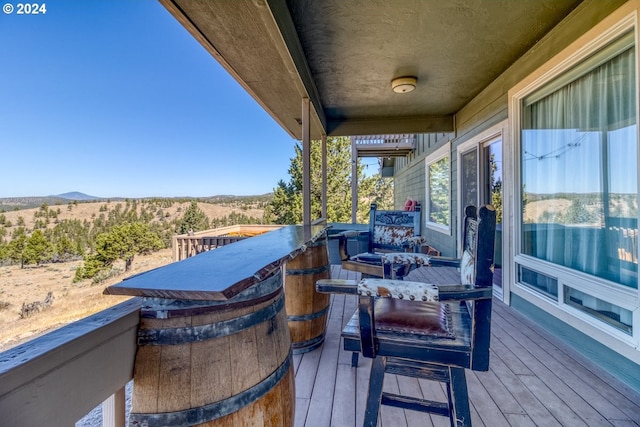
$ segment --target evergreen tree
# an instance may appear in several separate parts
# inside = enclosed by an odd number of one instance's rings
[[[332,222],[351,222],[351,211],[352,207],[351,192],[351,143],[350,138],[342,137],[329,137],[327,141],[327,221]],[[275,188],[272,200],[265,208],[265,223],[289,224],[302,223],[302,149],[300,144],[296,143],[294,147],[295,155],[291,160],[289,171],[290,179],[288,183],[281,179]],[[392,180],[376,176],[365,176],[363,167],[358,159],[357,169],[359,197],[358,221],[367,222],[370,203],[375,202],[384,208],[393,206]],[[321,214],[322,169],[321,154],[321,145],[317,141],[311,144],[311,218],[320,218]]]
[[[10,258],[12,262],[16,263],[20,263],[21,268],[24,268],[24,264],[25,260],[24,255],[24,251],[26,246],[27,238],[26,232],[24,227],[17,227],[12,234],[12,239],[8,246],[6,250],[7,252],[8,258]]]
[[[53,255],[53,247],[42,231],[43,230],[35,230],[27,240],[24,249],[24,263],[27,264],[35,263],[37,265],[44,261],[50,260]]]
[[[210,227],[209,219],[203,211],[198,207],[198,203],[192,200],[190,206],[186,209],[182,219],[177,230],[178,234],[184,234],[197,231],[206,230]]]
[[[95,253],[85,257],[85,261],[83,266],[77,270],[75,280],[79,280],[85,278],[91,278],[101,271],[110,268],[116,260],[121,259],[125,261],[125,271],[129,271],[132,265],[135,255],[141,254],[145,254],[162,249],[165,246],[159,236],[151,231],[148,224],[144,224],[140,222],[127,223],[116,226],[109,232],[99,234],[96,239],[96,244]]]

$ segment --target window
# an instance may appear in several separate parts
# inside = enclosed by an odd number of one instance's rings
[[[450,153],[449,142],[426,158],[426,167],[427,209],[426,216],[427,226],[436,230],[448,233],[450,232],[450,164],[449,159]]]
[[[632,312],[628,310],[567,286],[564,286],[564,292],[565,304],[577,309],[623,332],[628,335],[632,335],[633,331],[632,320]]]
[[[521,99],[520,171],[520,252],[529,256],[632,288],[637,288],[638,257],[637,242],[638,223],[636,85],[634,33],[629,32],[565,73]]]
[[[478,206],[478,164],[478,149],[474,146],[472,149],[465,152],[460,155],[460,165],[461,171],[460,178],[460,200],[461,202],[459,208],[461,213],[460,218],[464,217],[464,208],[469,205]]]

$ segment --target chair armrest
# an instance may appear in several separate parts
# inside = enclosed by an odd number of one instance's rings
[[[430,257],[430,265],[434,267],[455,267],[459,268],[461,264],[460,259],[456,258],[445,257],[435,256]]]
[[[316,282],[316,288],[317,292],[322,293],[329,293],[346,294],[357,295],[357,284],[355,280],[329,279],[321,279]]]
[[[434,302],[439,300],[439,295],[438,286],[429,283],[398,280],[378,279],[367,278],[360,281],[357,285],[357,289],[358,295],[375,296],[386,298],[392,298]]]
[[[448,284],[438,284],[440,301],[460,301],[464,300],[469,301],[476,300],[491,299],[493,295],[493,290],[492,286],[484,287],[472,285]]]
[[[356,294],[364,296],[377,296],[382,297],[426,301],[455,301],[492,299],[493,287],[480,287],[472,285],[448,284],[431,284],[423,282],[367,278],[357,282],[351,280],[321,279],[316,286],[320,293],[320,285],[322,281],[322,288],[328,290],[324,292]]]

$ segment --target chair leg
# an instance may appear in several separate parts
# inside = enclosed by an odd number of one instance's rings
[[[366,408],[363,426],[366,427],[377,427],[379,413],[382,396],[382,393],[386,363],[386,357],[378,356],[372,359],[372,363],[370,375],[369,386],[366,404]]]
[[[450,367],[450,387],[449,394],[451,423],[452,427],[471,427],[471,421],[470,410],[467,386],[465,374],[465,369]]]
[[[355,368],[359,367],[358,366],[359,358],[359,353],[357,352],[352,352],[352,357],[351,366]]]

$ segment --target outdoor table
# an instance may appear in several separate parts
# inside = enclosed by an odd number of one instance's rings
[[[212,250],[176,263],[134,276],[106,289],[105,294],[143,296],[134,373],[134,383],[130,425],[265,425],[292,426],[294,418],[294,377],[291,342],[285,307],[282,271],[287,262],[301,256],[303,260],[308,247],[318,247],[317,243],[326,239],[326,225],[289,226]]]

